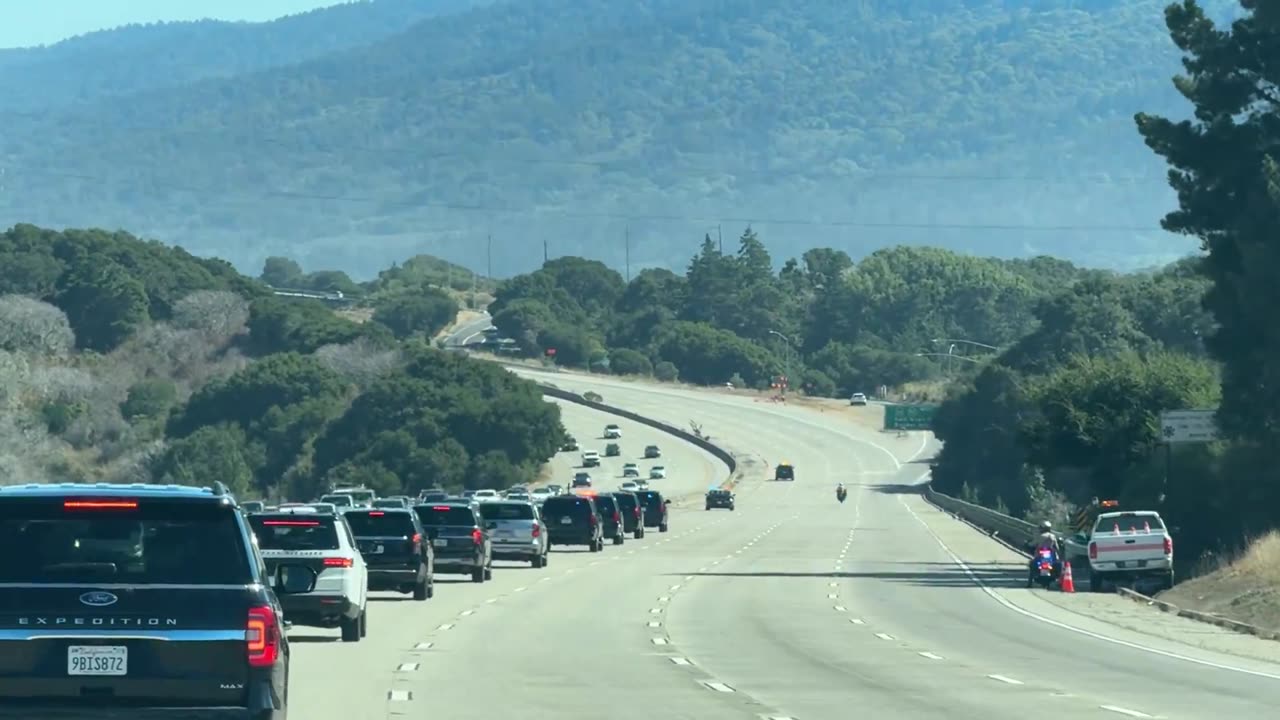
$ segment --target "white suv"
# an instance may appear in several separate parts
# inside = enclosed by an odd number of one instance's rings
[[[605,439],[618,439],[622,437],[622,433],[620,427],[615,424],[610,424],[605,427],[603,435]]]
[[[342,515],[321,513],[309,507],[248,514],[248,518],[269,574],[281,563],[308,565],[318,574],[314,588],[310,593],[280,596],[286,622],[298,625],[327,628],[340,628],[343,642],[357,642],[367,634],[368,570],[348,525]]]

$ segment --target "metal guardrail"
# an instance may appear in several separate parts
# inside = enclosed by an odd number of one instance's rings
[[[1021,549],[1038,538],[1040,531],[1036,525],[995,511],[989,508],[971,503],[934,491],[930,485],[925,485],[923,492],[925,499],[946,512],[986,532],[992,537],[1002,540],[1016,549]]]
[[[586,399],[582,395],[543,383],[537,383],[543,394],[627,419],[648,426],[676,437],[704,450],[725,464],[729,470],[728,477],[721,486],[726,486],[733,482],[737,469],[737,461],[729,452],[689,432],[676,427],[638,414],[631,411]]]

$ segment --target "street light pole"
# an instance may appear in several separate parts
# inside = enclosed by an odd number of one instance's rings
[[[775,330],[768,330],[769,334],[774,335],[783,340],[784,344],[784,382],[781,389],[784,398],[791,378],[791,359],[792,343],[789,337]]]
[[[936,344],[946,343],[955,344],[966,344],[996,351],[1002,349],[996,346],[980,342],[964,339],[950,339],[936,338],[931,341]]]

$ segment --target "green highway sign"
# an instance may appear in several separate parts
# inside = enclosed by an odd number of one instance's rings
[[[936,404],[915,404],[911,405],[886,405],[884,412],[884,430],[928,430],[932,429],[933,418],[938,407]]]

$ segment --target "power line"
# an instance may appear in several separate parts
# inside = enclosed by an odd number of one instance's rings
[[[824,220],[736,215],[706,215],[663,213],[627,213],[615,211],[588,211],[541,207],[519,208],[482,203],[432,202],[409,196],[396,199],[381,197],[274,190],[265,190],[251,196],[247,193],[235,200],[280,200],[284,201],[375,204],[382,207],[419,208],[497,215],[542,216],[599,220],[706,223],[710,224],[729,223],[782,226],[874,229],[965,230],[1035,232],[1093,232],[1126,233],[1162,231],[1154,222],[1150,225],[1112,225],[981,223],[899,222],[843,219]],[[113,184],[113,179],[102,176],[46,170],[22,170],[24,174],[81,180],[98,184]],[[209,186],[201,187],[166,182],[162,185],[165,191],[225,197],[226,189]]]

